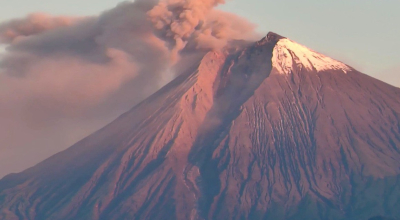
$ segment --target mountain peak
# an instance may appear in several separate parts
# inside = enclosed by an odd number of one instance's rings
[[[322,54],[314,51],[308,48],[289,39],[285,38],[281,38],[276,45],[273,54],[273,66],[279,73],[284,74],[289,74],[295,71],[301,71],[303,70],[315,72],[338,71],[345,73],[352,71],[352,68],[345,64]],[[276,34],[272,33],[271,34],[270,38],[274,38]]]
[[[273,32],[269,32],[264,38],[259,41],[260,43],[265,42],[271,42],[278,41],[282,39],[284,39],[286,38],[282,36]]]
[[[336,220],[365,219],[379,215],[400,217],[400,128],[400,90],[353,70],[346,65],[274,33],[269,33],[264,39],[252,44],[237,42],[241,47],[234,47],[227,50],[209,52],[170,83],[102,129],[66,150],[21,173],[7,176],[0,181],[0,219],[130,219],[274,219],[291,220],[295,219]]]

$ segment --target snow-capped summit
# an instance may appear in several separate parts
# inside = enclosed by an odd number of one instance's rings
[[[321,72],[333,70],[338,70],[344,73],[346,73],[352,70],[349,66],[341,62],[314,51],[310,49],[287,38],[284,38],[279,40],[273,51],[273,66],[279,73],[284,74],[288,74],[292,72],[294,68],[298,68],[300,71],[303,67],[308,71],[314,71]]]

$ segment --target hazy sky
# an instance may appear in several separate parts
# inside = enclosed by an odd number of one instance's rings
[[[108,78],[99,78],[95,85],[92,76],[97,81],[97,75],[89,73],[87,78],[81,76],[79,71],[91,73],[95,71],[105,77],[116,68],[129,70],[133,68],[125,62],[125,56],[117,51],[108,51],[118,61],[108,69],[99,69],[97,65],[86,65],[86,60],[95,59],[97,52],[90,57],[69,57],[83,60],[60,60],[55,72],[40,78],[41,82],[29,81],[24,84],[14,84],[22,87],[12,88],[15,85],[0,81],[0,177],[10,172],[17,172],[31,166],[57,152],[67,147],[101,127],[124,111],[131,107],[141,94],[133,94],[130,87],[118,90],[122,96],[114,95],[115,101],[108,97],[126,77],[131,77],[129,73],[121,73],[119,82]],[[280,0],[276,1],[244,0],[228,0],[226,5],[219,8],[241,15],[257,25],[259,34],[265,34],[269,31],[273,31],[348,64],[365,73],[394,85],[400,87],[400,30],[399,26],[400,16],[400,1],[396,0],[349,0],[345,1],[331,0]],[[0,0],[0,23],[35,12],[43,12],[56,15],[78,16],[95,15],[116,6],[121,0],[38,0],[34,1],[20,0],[7,1]],[[91,106],[79,113],[72,111],[78,106],[97,101],[83,96],[80,104],[68,98],[69,92],[86,93],[104,86],[98,86],[94,89],[89,87],[111,81],[115,84],[98,93],[111,100]],[[83,86],[70,88],[77,76],[85,80]],[[60,46],[73,50],[78,50],[86,45],[65,44]],[[111,32],[103,40],[107,43],[116,37],[111,25]],[[49,96],[41,100],[31,99],[34,95],[43,93]],[[28,121],[25,112],[34,113],[28,116],[35,118],[34,123]],[[69,37],[57,36],[64,42],[70,42]],[[72,63],[77,68],[84,64],[86,69],[74,70]],[[46,48],[32,47],[31,49],[43,52]],[[24,81],[24,77],[17,78],[9,82]],[[76,33],[86,31],[76,28]],[[37,75],[42,77],[42,67]],[[78,90],[88,86],[88,90]],[[30,87],[37,84],[41,87]],[[4,79],[0,72],[0,80]],[[117,41],[111,43],[116,44],[121,43]],[[42,65],[49,67],[49,63]],[[46,98],[55,102],[48,102]],[[65,68],[58,67],[63,64]],[[59,83],[52,85],[53,81]],[[88,95],[99,95],[96,93]]]

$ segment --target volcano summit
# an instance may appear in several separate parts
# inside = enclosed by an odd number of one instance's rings
[[[400,217],[400,90],[361,73],[351,67],[274,33],[269,33],[264,39],[239,49],[226,49],[209,52],[193,66],[159,91],[102,129],[66,150],[21,173],[9,175],[0,181],[0,219],[224,219],[353,220],[366,219],[376,216]]]

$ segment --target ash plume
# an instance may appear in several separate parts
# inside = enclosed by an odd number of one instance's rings
[[[56,28],[69,26],[76,22],[80,20],[79,18],[75,18],[64,16],[58,16],[54,17],[50,15],[42,13],[35,13],[29,15],[24,18],[16,19],[0,24],[0,44],[3,43],[8,44],[20,38],[27,37],[41,33]]]
[[[7,146],[11,149],[16,149],[35,148],[39,153],[40,147],[50,143],[42,137],[57,130],[65,134],[74,127],[72,121],[80,121],[75,126],[86,127],[85,132],[74,137],[81,137],[92,132],[163,86],[193,62],[198,61],[192,57],[198,57],[210,50],[221,49],[232,40],[253,40],[255,26],[236,15],[214,9],[225,1],[173,0],[162,1],[148,0],[138,0],[134,2],[124,2],[97,16],[80,17],[54,16],[41,13],[35,13],[19,19],[14,19],[0,24],[0,45],[6,49],[0,56],[0,131],[0,146]],[[4,165],[0,161],[0,167],[12,166],[10,161],[21,161],[4,154],[0,158]],[[16,132],[32,133],[32,130],[42,131],[25,139],[19,139],[25,134],[11,135]],[[75,142],[78,138],[71,138],[61,143],[62,149]],[[0,170],[0,176],[8,171]],[[13,126],[5,126],[11,122]],[[54,138],[61,135],[53,134]],[[34,161],[42,160],[44,156]],[[67,124],[60,121],[69,121]]]
[[[234,15],[214,9],[217,6],[226,2],[223,0],[194,0],[190,1],[184,0],[162,0],[155,7],[148,12],[150,18],[155,27],[157,36],[165,40],[172,53],[173,58],[178,59],[179,53],[188,46],[191,49],[218,49],[226,46],[229,40],[251,38],[254,33],[254,26],[245,20]]]

